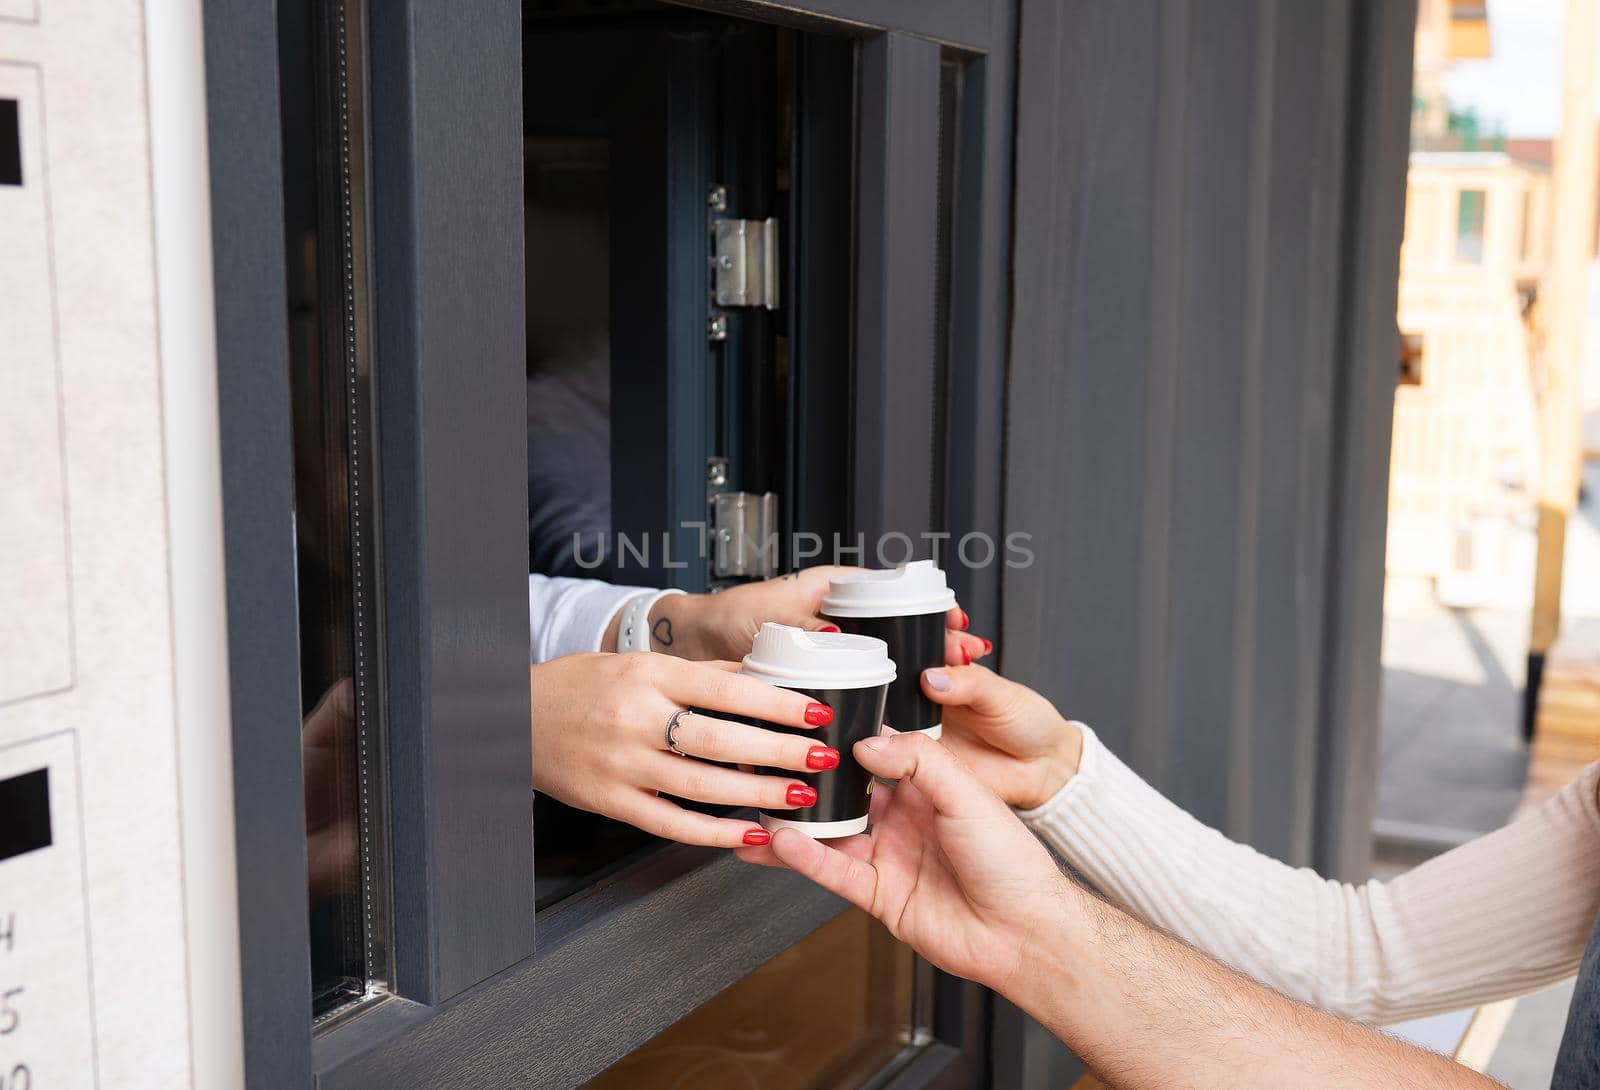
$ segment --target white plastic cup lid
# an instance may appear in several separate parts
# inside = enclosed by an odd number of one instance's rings
[[[824,615],[845,618],[864,618],[919,615],[945,612],[956,604],[955,594],[948,587],[944,571],[931,560],[918,560],[893,569],[845,574],[831,579],[829,591],[821,604]]]
[[[741,673],[782,687],[818,689],[843,689],[864,688],[886,684],[894,680],[897,671],[883,639],[853,634],[815,632],[767,621],[755,637],[751,653],[743,659]]]

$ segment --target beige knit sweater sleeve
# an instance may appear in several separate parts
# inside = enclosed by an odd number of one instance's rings
[[[1526,818],[1435,858],[1393,880],[1355,886],[1322,879],[1310,869],[1295,869],[1228,839],[1168,801],[1110,753],[1086,727],[1079,772],[1047,804],[1019,816],[1113,901],[1245,974],[1291,997],[1357,1020],[1385,1024],[1522,994],[1575,973],[1600,907],[1600,812],[1595,801],[1600,762],[1588,767],[1578,780]]]

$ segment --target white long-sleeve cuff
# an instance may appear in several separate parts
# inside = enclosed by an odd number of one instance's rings
[[[639,595],[656,593],[655,588],[620,586],[596,580],[530,574],[528,584],[532,663],[541,663],[562,655],[599,651],[605,632],[611,621],[629,600]]]
[[[1064,820],[1070,820],[1070,810],[1080,804],[1080,797],[1090,792],[1103,774],[1103,767],[1110,754],[1093,730],[1082,722],[1074,721],[1073,725],[1079,729],[1082,741],[1077,770],[1055,794],[1036,808],[1014,810],[1018,817],[1037,832],[1043,831],[1035,827],[1043,823],[1056,824]]]

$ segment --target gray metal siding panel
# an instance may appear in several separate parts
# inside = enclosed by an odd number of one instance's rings
[[[1137,485],[1144,475],[1146,398],[1139,376],[1150,354],[1153,196],[1144,185],[1125,185],[1123,179],[1149,179],[1156,171],[1157,84],[1148,78],[1160,56],[1156,6],[1022,5],[1015,209],[1013,321],[1007,438],[1006,529],[1033,535],[1034,564],[1005,573],[1003,588],[1005,669],[1097,725],[1124,752],[1132,741],[1129,710],[1140,682],[1127,665],[1139,659],[1138,596],[1143,528]],[[1130,484],[1119,493],[1080,471],[1092,464],[1100,481]],[[1070,360],[1094,361],[1093,366],[1062,366]]]
[[[1340,353],[1347,364],[1339,379],[1336,419],[1327,648],[1324,673],[1323,722],[1337,728],[1323,730],[1319,769],[1319,816],[1314,862],[1326,875],[1348,878],[1364,876],[1370,860],[1370,827],[1375,801],[1381,673],[1382,587],[1394,384],[1399,348],[1396,321],[1398,251],[1403,228],[1403,200],[1408,151],[1408,120],[1396,104],[1410,102],[1414,2],[1359,3],[1352,33],[1352,84],[1357,89],[1349,132],[1347,254],[1344,266]]]
[[[1272,455],[1259,461],[1259,532],[1267,546],[1257,552],[1255,645],[1275,650],[1277,667],[1254,676],[1254,762],[1265,774],[1253,776],[1248,790],[1256,844],[1265,850],[1296,865],[1310,862],[1318,722],[1315,696],[1321,663],[1327,546],[1325,489],[1331,438],[1334,294],[1345,115],[1349,7],[1330,3],[1321,22],[1280,15],[1275,21],[1276,55],[1270,96],[1273,168],[1266,194],[1265,250],[1271,275],[1263,278],[1260,399],[1256,407],[1262,448]],[[1294,93],[1301,81],[1309,81],[1307,94]]]
[[[1088,721],[1145,775],[1204,820],[1297,863],[1366,836],[1358,780],[1372,773],[1378,643],[1371,621],[1381,597],[1387,423],[1392,387],[1379,332],[1392,322],[1403,173],[1347,169],[1347,148],[1403,126],[1409,105],[1399,47],[1372,58],[1367,9],[1330,4],[1312,21],[1290,4],[1256,0],[1211,4],[1023,3],[1018,106],[1015,279],[1007,450],[1006,530],[1034,533],[1037,564],[1004,576],[1006,669]],[[1350,115],[1360,79],[1383,77],[1383,96]],[[1354,283],[1387,283],[1387,298],[1344,303]],[[1383,33],[1409,43],[1404,13],[1383,12]],[[1348,771],[1329,775],[1330,753],[1354,759]],[[1355,234],[1347,233],[1346,209],[1357,208]],[[1354,470],[1343,475],[1335,441]],[[1324,694],[1336,676],[1343,696]]]
[[[1161,21],[1156,80],[1161,92],[1154,131],[1156,172],[1151,195],[1152,230],[1138,241],[1151,265],[1152,338],[1142,377],[1149,420],[1143,438],[1148,447],[1141,487],[1143,534],[1136,607],[1140,625],[1137,662],[1144,664],[1135,686],[1132,758],[1153,776],[1166,775],[1176,762],[1175,735],[1180,728],[1174,688],[1170,682],[1172,594],[1175,574],[1168,560],[1174,529],[1172,492],[1175,473],[1181,320],[1187,289],[1187,264],[1173,258],[1173,248],[1186,223],[1185,201],[1189,186],[1187,171],[1189,32],[1193,6],[1184,4],[1167,8]]]
[[[1250,467],[1240,440],[1247,416],[1242,410],[1252,201],[1250,187],[1256,17],[1253,3],[1230,0],[1192,13],[1189,44],[1184,220],[1170,260],[1181,261],[1185,287],[1179,324],[1176,426],[1169,567],[1169,634],[1176,733],[1168,742],[1176,755],[1166,785],[1174,800],[1208,823],[1237,835],[1243,832],[1230,819],[1230,793],[1235,777],[1246,772],[1233,761],[1232,732],[1249,729],[1248,712],[1236,703],[1235,674],[1249,664],[1244,639],[1238,629],[1237,602],[1242,586],[1235,552],[1255,527],[1241,524],[1244,478]]]

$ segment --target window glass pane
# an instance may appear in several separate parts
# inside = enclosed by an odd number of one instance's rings
[[[1457,260],[1473,264],[1482,264],[1484,255],[1484,229],[1486,202],[1486,192],[1482,189],[1461,189],[1458,194],[1458,218],[1455,251]]]
[[[358,0],[300,0],[280,6],[286,227],[291,337],[290,359],[303,722],[299,724],[304,770],[313,1007],[319,1018],[362,996],[387,979],[386,816],[383,787],[375,446],[372,431],[372,380],[366,316],[365,147]]]
[[[917,1007],[919,966],[914,956],[865,913],[851,909],[732,986],[585,1085],[587,1090],[758,1090],[853,1090],[867,1079],[909,1057],[926,1039]]]

